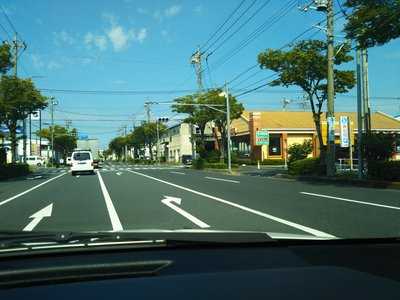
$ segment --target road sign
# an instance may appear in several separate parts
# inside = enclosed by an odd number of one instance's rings
[[[340,144],[342,148],[348,148],[350,143],[349,138],[349,118],[346,116],[340,116]]]
[[[327,117],[328,131],[328,142],[335,141],[335,117]]]
[[[269,132],[265,130],[258,130],[260,131],[256,131],[256,145],[259,146],[265,145],[269,145]]]
[[[31,118],[31,120],[39,120],[40,118],[40,111],[36,111],[32,112],[30,116]]]

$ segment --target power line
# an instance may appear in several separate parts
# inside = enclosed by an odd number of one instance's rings
[[[11,36],[2,24],[0,22],[0,27],[5,33],[9,40],[12,40],[12,37]]]
[[[64,113],[78,115],[87,116],[104,117],[108,117],[123,116],[127,117],[131,115],[129,114],[96,114],[84,113],[69,111],[62,110],[58,109],[55,109],[55,111]]]
[[[230,39],[239,31],[246,25],[260,12],[261,12],[264,7],[270,3],[270,0],[266,0],[259,8],[244,22],[233,32],[226,38],[214,48],[211,52],[211,54],[218,50],[221,47]]]
[[[296,0],[292,0],[292,1],[285,4],[276,14],[271,17],[267,19],[267,21],[262,24],[253,31],[246,39],[241,42],[235,47],[229,51],[230,55],[228,57],[224,56],[219,59],[213,68],[217,68],[223,65],[239,52],[253,41],[259,36],[278,22],[290,12],[296,5]]]
[[[239,4],[229,15],[226,19],[216,30],[209,38],[200,48],[205,48],[207,45],[216,35],[226,24],[240,8],[244,3],[247,0],[242,0]]]
[[[215,41],[208,46],[206,50],[202,51],[204,52],[208,52],[208,50],[212,47],[228,32],[250,9],[254,6],[257,1],[258,0],[253,0],[253,1],[234,21],[223,33],[219,35]]]
[[[6,12],[3,6],[2,5],[0,6],[4,16],[5,16],[6,19],[8,23],[16,35],[18,35],[18,33],[14,25]]]

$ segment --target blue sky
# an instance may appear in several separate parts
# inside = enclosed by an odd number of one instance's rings
[[[177,1],[98,0],[70,1],[38,0],[33,1],[16,0],[3,1],[3,5],[13,24],[28,47],[20,58],[19,76],[32,77],[38,87],[45,89],[139,91],[149,91],[136,95],[99,95],[52,92],[43,92],[49,96],[55,96],[59,103],[54,114],[58,124],[65,124],[66,119],[72,120],[72,124],[80,133],[99,138],[104,147],[123,125],[131,126],[145,118],[143,106],[146,99],[168,101],[181,94],[155,94],[150,91],[191,90],[196,88],[195,74],[188,60],[198,45],[202,45],[241,1],[238,0],[204,1],[197,0]],[[253,0],[246,0],[236,16],[250,6],[249,10],[236,25],[240,25],[254,13],[254,17],[209,57],[209,71],[204,72],[205,87],[219,86],[255,63],[257,54],[264,49],[281,47],[303,31],[324,18],[323,14],[311,10],[303,12],[294,7],[282,18],[224,64],[218,67],[218,61],[226,59],[244,39],[288,2],[272,0],[267,4],[262,0],[258,0],[251,6]],[[370,50],[370,92],[372,96],[399,97],[400,39]],[[282,88],[268,88],[266,92],[249,94],[239,98],[247,109],[282,110],[283,97],[297,101],[302,95]],[[400,100],[390,99],[371,99],[372,108],[395,115],[400,113]],[[255,69],[233,83],[231,87],[237,89],[244,88],[268,75],[268,71],[259,72]],[[337,96],[336,111],[354,111],[356,107],[356,98]],[[152,117],[167,116],[177,119],[182,118],[170,112],[168,106],[152,106]],[[342,40],[340,31],[344,19],[339,19],[336,24],[337,41]],[[323,34],[316,29],[303,37],[325,38]],[[0,21],[10,36],[13,31],[2,14]],[[289,104],[288,109],[299,109],[299,104]],[[4,30],[0,30],[2,39],[9,39]],[[239,85],[240,81],[253,74],[251,78]],[[224,37],[234,32],[237,27],[233,27]],[[353,70],[354,62],[345,66]],[[355,95],[355,91],[351,91],[349,95]]]

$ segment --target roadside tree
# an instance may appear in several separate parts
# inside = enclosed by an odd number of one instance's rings
[[[316,129],[322,158],[325,158],[326,149],[323,142],[321,127],[321,118],[323,105],[327,98],[327,86],[326,82],[327,76],[327,58],[326,54],[327,46],[326,42],[318,40],[305,40],[297,43],[288,51],[269,49],[259,54],[258,59],[261,68],[265,69],[269,69],[277,73],[277,79],[273,80],[268,84],[271,86],[285,86],[283,87],[298,86],[307,94],[309,100]],[[334,69],[334,77],[335,93],[346,93],[355,86],[355,76],[353,71]],[[335,51],[334,65],[338,66],[353,60],[353,57],[349,54],[351,50],[349,45],[337,45]]]

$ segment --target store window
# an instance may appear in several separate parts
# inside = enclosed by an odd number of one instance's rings
[[[269,155],[272,156],[277,156],[281,155],[281,135],[279,134],[271,134],[269,140]]]

